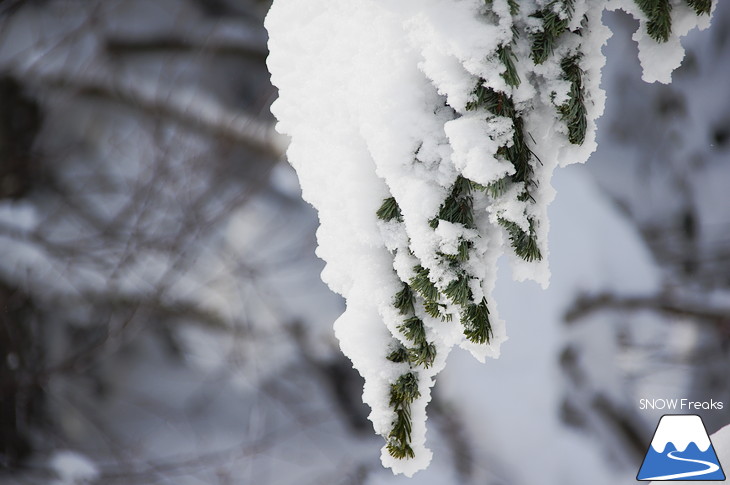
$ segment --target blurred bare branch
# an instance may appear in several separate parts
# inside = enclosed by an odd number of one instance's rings
[[[79,95],[97,97],[120,102],[143,111],[149,116],[161,116],[188,127],[218,137],[239,143],[275,160],[282,159],[288,141],[274,130],[273,123],[262,121],[248,114],[232,110],[219,104],[211,99],[206,99],[204,93],[190,93],[178,91],[160,91],[160,87],[145,83],[137,79],[120,80],[115,75],[97,76],[84,76],[62,72],[45,72],[40,69],[24,71],[15,70],[16,74],[46,89],[54,89],[68,91]]]
[[[565,321],[569,323],[585,318],[598,311],[650,311],[670,316],[690,318],[709,323],[730,325],[730,307],[714,307],[703,300],[691,301],[670,295],[663,294],[647,296],[620,296],[610,293],[602,293],[595,295],[584,295],[576,298],[573,304],[565,313]]]

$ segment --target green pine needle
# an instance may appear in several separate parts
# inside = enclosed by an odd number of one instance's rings
[[[501,74],[506,83],[510,86],[515,87],[519,86],[521,81],[514,62],[517,58],[509,45],[504,45],[499,47],[497,52],[500,60],[505,67],[505,72]]]
[[[468,305],[472,298],[472,293],[469,287],[469,276],[465,273],[461,273],[458,278],[450,283],[443,292],[454,304],[464,306]]]
[[[460,175],[456,179],[452,188],[452,194],[456,197],[462,196],[464,197],[470,195],[474,184],[472,181]]]
[[[420,396],[418,389],[418,379],[411,371],[400,376],[396,382],[390,385],[390,405],[395,411],[395,420],[388,436],[388,442],[387,446],[388,452],[394,457],[399,459],[412,458],[415,456],[411,447],[411,432],[412,428],[411,417],[411,403]]]
[[[671,13],[672,7],[669,0],[634,0],[644,14],[648,17],[647,28],[647,32],[651,38],[658,42],[667,42],[671,33]]]
[[[479,191],[484,192],[488,190],[487,186],[482,185],[473,181],[469,180],[469,184],[472,191]]]
[[[435,345],[424,341],[419,346],[408,349],[408,357],[412,365],[419,365],[428,368],[433,364],[436,356],[436,349]]]
[[[534,170],[530,162],[532,157],[532,153],[525,140],[524,122],[520,116],[513,118],[513,126],[514,130],[512,146],[506,148],[506,157],[513,165],[516,171],[512,176],[512,180],[516,182],[523,182],[528,185],[533,175]]]
[[[417,344],[420,344],[426,341],[426,337],[425,328],[422,321],[417,317],[414,316],[404,321],[398,328],[404,335],[409,340]]]
[[[515,169],[515,174],[510,178],[516,182],[523,182],[527,185],[534,185],[532,178],[534,171],[530,160],[534,157],[526,141],[526,133],[524,129],[524,122],[517,113],[512,99],[506,94],[484,86],[481,80],[475,88],[472,94],[474,99],[467,104],[467,110],[473,110],[483,108],[498,116],[503,116],[511,118],[513,123],[513,130],[512,145],[500,147],[496,153],[511,162]],[[496,185],[495,192],[504,189],[504,186]]]
[[[400,376],[395,383],[391,384],[390,401],[390,405],[396,409],[403,409],[403,405],[412,403],[416,399],[420,397],[420,393],[418,389],[418,378],[413,372],[409,372]]]
[[[526,261],[530,262],[543,259],[537,243],[537,237],[534,230],[534,220],[530,218],[530,229],[529,233],[524,231],[514,222],[499,217],[499,223],[507,230],[513,249],[517,255]]]
[[[561,62],[561,67],[563,71],[563,78],[571,83],[568,101],[558,108],[562,120],[566,123],[569,132],[568,135],[569,141],[574,144],[580,145],[584,142],[587,128],[587,117],[586,108],[584,102],[584,90],[582,82],[582,77],[584,73],[579,64],[582,55],[578,54],[576,55],[564,58]]]
[[[507,94],[497,91],[489,87],[484,86],[484,80],[480,79],[472,92],[473,99],[466,104],[466,109],[472,111],[483,108],[498,116],[514,117],[516,113],[513,101]]]
[[[419,265],[413,268],[416,274],[410,281],[410,287],[427,301],[438,301],[440,294],[437,288],[429,279],[429,271],[421,266]]]
[[[468,228],[474,228],[473,213],[473,200],[471,196],[456,198],[451,196],[445,200],[439,212],[438,218],[453,223],[460,224]]]
[[[483,299],[479,304],[471,304],[465,310],[462,315],[462,323],[464,327],[464,335],[471,341],[478,344],[488,343],[492,336],[492,331],[491,324],[489,320],[489,312],[486,301],[487,300]]]
[[[408,350],[403,345],[398,342],[393,349],[386,357],[386,359],[392,362],[397,363],[403,363],[409,361],[409,354]]]
[[[466,262],[469,258],[469,251],[473,244],[469,241],[461,240],[459,244],[458,251],[457,255],[456,255],[459,262]]]
[[[712,0],[686,0],[687,4],[694,9],[697,15],[709,15],[712,7]]]
[[[391,384],[390,395],[390,406],[394,408],[396,414],[396,418],[392,424],[392,428],[388,436],[387,445],[388,452],[394,457],[399,459],[412,458],[415,456],[410,444],[411,440],[412,424],[410,412],[410,404],[421,395],[418,389],[418,378],[414,373],[409,372],[400,376],[395,383]]]
[[[402,315],[411,314],[414,312],[414,296],[412,291],[410,287],[407,283],[403,283],[402,289],[395,295],[393,305]]]
[[[440,310],[446,306],[433,300],[424,300],[424,309],[426,313],[430,316],[434,318],[444,318]]]
[[[506,192],[507,188],[508,179],[506,177],[498,180],[489,184],[487,188],[490,196],[495,199],[501,196]]]
[[[471,194],[473,187],[473,183],[468,179],[462,176],[458,176],[455,181],[450,193],[441,206],[437,218],[430,221],[431,227],[435,229],[438,225],[438,220],[444,220],[448,222],[460,224],[468,228],[474,228],[473,201]]]
[[[543,64],[553,52],[558,38],[567,30],[574,11],[574,0],[554,0],[546,5],[544,9],[534,14],[533,16],[542,20],[542,31],[537,32],[532,35],[532,57],[535,64]]]
[[[414,458],[415,455],[410,445],[412,428],[409,405],[404,408],[396,410],[396,418],[393,424],[392,430],[389,434],[387,444],[387,449],[390,455],[398,459]]]
[[[377,210],[376,214],[378,218],[385,221],[389,221],[393,220],[402,221],[402,215],[399,207],[394,197],[390,197],[383,200],[381,207]]]
[[[414,458],[416,455],[406,440],[399,440],[395,437],[392,437],[392,439],[388,441],[387,448],[390,455],[398,459]]]

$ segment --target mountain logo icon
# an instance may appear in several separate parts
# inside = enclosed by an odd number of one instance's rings
[[[726,478],[701,417],[697,415],[664,415],[660,420],[636,479],[642,481],[659,481],[682,480],[709,481],[722,481]]]

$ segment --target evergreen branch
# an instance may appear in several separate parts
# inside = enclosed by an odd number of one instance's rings
[[[401,343],[396,341],[396,345],[386,357],[386,359],[392,362],[397,363],[403,363],[409,361],[409,354],[408,350]]]
[[[414,296],[410,286],[406,283],[403,283],[402,289],[395,295],[393,305],[402,315],[411,314],[414,312]]]
[[[411,288],[423,297],[427,301],[438,301],[440,294],[437,288],[429,278],[429,270],[422,267],[419,265],[413,268],[416,274],[410,281]]]
[[[460,224],[467,228],[474,228],[473,205],[473,200],[471,193],[473,183],[468,179],[460,175],[456,179],[449,195],[440,207],[438,216],[430,221],[430,226],[435,229],[438,225],[438,220],[444,220],[448,222]]]
[[[523,120],[517,113],[512,99],[507,95],[485,86],[484,81],[480,79],[473,92],[474,99],[467,104],[467,109],[473,110],[483,108],[498,116],[505,116],[511,118],[513,125],[512,144],[500,147],[496,153],[508,160],[515,167],[515,172],[509,179],[514,183],[524,183],[524,192],[517,197],[521,201],[535,200],[530,193],[530,188],[538,184],[534,179],[534,168],[531,162],[534,156],[532,151],[527,144]],[[537,244],[536,236],[532,228],[532,219],[530,234],[525,233],[515,223],[500,219],[500,223],[507,229],[516,254],[527,261],[540,260],[542,256]],[[581,106],[571,106],[572,111],[565,111],[571,116],[569,126],[573,125],[573,137],[576,141],[585,136],[585,109],[582,103],[582,79],[578,79],[581,84],[575,83],[575,99]],[[502,195],[506,189],[506,180],[502,179],[490,185],[489,189],[493,196]],[[573,66],[566,64],[566,68],[570,68],[568,75],[576,76]],[[570,7],[572,13],[572,2],[566,2]]]
[[[410,404],[420,396],[417,375],[410,371],[398,378],[390,387],[390,399],[389,404],[397,414],[387,438],[386,448],[390,455],[398,459],[415,458],[411,444],[411,432],[412,424],[410,412]],[[428,368],[433,365],[437,352],[435,344],[427,342],[426,335],[426,330],[422,320],[416,316],[412,316],[404,321],[397,329],[416,346],[409,348],[397,341],[386,357],[390,361],[396,363],[408,363],[409,367],[414,366],[421,366]],[[394,306],[399,309],[401,314],[413,313],[414,294],[410,286],[404,282],[402,289],[394,296]],[[414,279],[423,278],[435,291],[435,287],[428,279],[428,271],[420,267]]]
[[[532,180],[534,170],[530,162],[533,155],[525,140],[524,123],[521,117],[515,115],[512,119],[513,123],[513,134],[511,146],[500,147],[497,153],[502,155],[511,162],[515,169],[515,173],[511,177],[514,182],[521,182],[525,183],[525,189],[527,192],[529,185],[536,185],[536,182]]]
[[[414,400],[420,396],[417,378],[412,372],[401,375],[395,383],[391,384],[390,397],[390,406],[394,408],[396,416],[389,434],[386,447],[391,456],[399,459],[414,458],[415,455],[410,445],[411,441],[412,423],[410,412],[410,405]]]
[[[404,321],[398,328],[404,335],[409,340],[417,344],[420,344],[426,342],[425,328],[422,321],[418,317],[414,316]]]
[[[472,209],[473,201],[471,197],[457,197],[451,196],[445,200],[445,201],[439,212],[438,219],[447,221],[448,222],[460,224],[467,228],[474,228],[473,213]]]
[[[664,42],[668,41],[671,31],[671,13],[672,7],[669,0],[634,0],[644,14],[648,17],[647,26],[647,33],[653,39],[658,42]]]
[[[511,15],[514,16],[518,14],[519,12],[519,4],[517,0],[507,0],[507,2],[509,9]],[[493,0],[484,0],[485,5],[489,7],[493,7]]]
[[[686,0],[687,4],[692,8],[693,8],[697,15],[709,15],[712,7],[712,0]]]
[[[568,137],[570,142],[577,145],[580,145],[584,142],[587,128],[587,117],[586,108],[584,102],[584,89],[582,81],[582,77],[584,73],[579,64],[581,57],[581,53],[576,55],[564,58],[561,62],[561,66],[563,73],[563,79],[569,81],[571,85],[569,93],[569,100],[558,108],[562,120],[566,123],[569,132]]]
[[[442,318],[442,319],[446,318],[441,312],[441,308],[446,306],[434,300],[425,300],[424,303],[424,309],[427,314],[434,318]]]
[[[408,358],[412,365],[420,365],[428,369],[434,362],[436,355],[436,348],[433,343],[429,343],[424,340],[418,347],[408,349]]]
[[[537,243],[537,238],[534,229],[534,219],[530,218],[529,221],[530,232],[525,232],[520,226],[513,222],[499,217],[499,223],[507,230],[513,249],[517,255],[526,261],[531,262],[535,260],[541,260],[542,256]]]
[[[526,199],[531,199],[528,188],[537,184],[532,178],[534,170],[530,162],[534,155],[527,145],[523,119],[518,115],[512,100],[507,94],[497,91],[489,87],[484,86],[484,81],[480,79],[473,91],[474,99],[467,103],[466,110],[475,110],[479,108],[483,108],[498,116],[508,117],[512,120],[513,126],[512,144],[500,147],[496,153],[508,160],[515,169],[515,173],[511,177],[512,182],[525,182]],[[494,194],[501,193],[505,190],[504,181],[498,181],[496,185],[491,189]]]
[[[464,327],[464,335],[472,342],[479,344],[489,343],[492,336],[492,331],[491,324],[489,320],[489,312],[485,298],[478,304],[472,304],[466,307],[462,315],[462,323]]]
[[[574,0],[554,0],[546,5],[544,9],[532,15],[542,20],[543,30],[532,34],[532,57],[535,64],[543,64],[553,52],[558,38],[567,30],[574,11]]]
[[[394,197],[390,197],[383,200],[381,207],[377,210],[376,214],[378,218],[384,221],[390,221],[394,219],[402,223],[402,215],[399,207]]]
[[[515,108],[512,100],[507,94],[497,91],[490,87],[485,86],[485,79],[480,79],[477,83],[473,91],[474,100],[469,101],[466,105],[466,110],[472,111],[483,108],[498,116],[502,116],[512,118],[516,115]]]
[[[456,197],[465,197],[470,196],[474,183],[469,179],[459,175],[456,179],[453,186],[452,190],[452,194]]]
[[[411,440],[411,432],[412,428],[410,412],[410,406],[406,404],[405,408],[396,410],[396,419],[393,424],[393,428],[389,434],[387,445],[387,449],[390,455],[398,459],[412,458],[416,457],[410,444]]]
[[[452,263],[466,262],[469,258],[469,251],[472,246],[472,242],[462,239],[461,239],[457,248],[457,252],[455,254],[451,254],[439,252],[438,254],[444,258]]]
[[[503,45],[498,48],[497,54],[500,60],[505,67],[505,71],[501,74],[506,83],[510,86],[515,87],[519,86],[521,80],[515,66],[514,60],[517,60],[516,56],[509,45]]]
[[[441,321],[448,322],[452,321],[453,315],[449,313],[442,313],[442,310],[447,306],[443,304],[436,301],[430,300],[425,300],[423,303],[424,311],[430,316],[434,318],[440,318]]]
[[[400,376],[395,383],[391,384],[390,399],[390,405],[395,408],[401,408],[405,404],[411,404],[416,399],[420,397],[420,393],[418,389],[418,376],[411,371]]]
[[[506,192],[507,188],[507,183],[508,181],[506,177],[502,178],[489,184],[487,188],[490,196],[495,199],[501,196]]]
[[[472,247],[472,243],[470,241],[462,240],[459,244],[457,257],[458,261],[462,262],[466,262],[469,258],[469,251]]]
[[[465,273],[461,273],[458,278],[450,283],[449,284],[444,291],[444,294],[455,304],[463,306],[467,306],[472,299],[472,293],[469,287],[469,276]]]
[[[413,347],[405,350],[406,354],[405,358],[411,365],[422,365],[427,368],[433,363],[436,355],[436,348],[434,344],[427,341],[425,327],[422,321],[417,317],[413,315],[397,328],[405,335],[405,337],[416,345]],[[403,362],[403,354],[404,350],[397,348],[388,355],[389,360]],[[389,359],[392,354],[393,359]]]

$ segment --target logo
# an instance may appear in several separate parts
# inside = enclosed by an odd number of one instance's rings
[[[686,479],[701,481],[725,481],[725,475],[720,464],[701,417],[696,415],[664,415],[660,420],[637,477],[638,481],[664,481]]]

